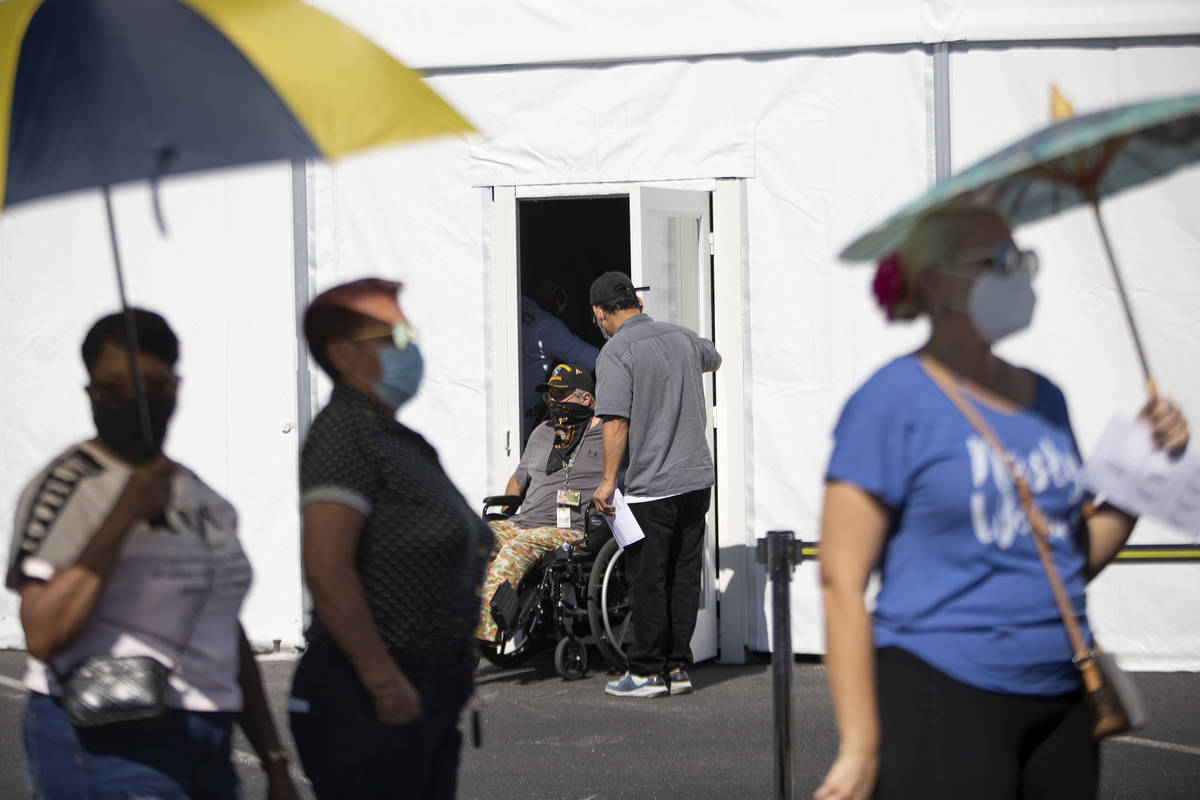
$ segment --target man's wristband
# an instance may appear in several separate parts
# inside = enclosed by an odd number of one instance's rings
[[[282,764],[287,765],[292,761],[291,757],[287,750],[282,748],[267,749],[262,755],[261,760],[261,765],[264,770],[269,768],[277,764]]]

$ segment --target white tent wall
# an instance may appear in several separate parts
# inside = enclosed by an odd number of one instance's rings
[[[409,321],[417,330],[426,373],[417,396],[401,412],[399,419],[425,436],[437,448],[442,465],[473,506],[493,488],[502,489],[506,475],[488,484],[486,449],[488,418],[486,400],[490,371],[486,360],[488,279],[482,193],[468,181],[465,142],[450,138],[346,158],[336,165],[312,165],[316,292],[358,277],[379,276],[403,282],[400,303]],[[322,374],[319,383],[320,405],[328,399],[329,383]]]
[[[869,304],[869,271],[848,269],[837,262],[836,253],[855,233],[924,188],[932,176],[926,104],[929,58],[920,48],[892,52],[831,56],[794,56],[770,64],[791,78],[771,95],[763,97],[756,133],[756,173],[748,188],[749,283],[751,318],[752,379],[748,398],[751,426],[747,536],[750,544],[771,529],[790,529],[807,542],[817,538],[822,468],[827,457],[832,422],[849,389],[877,363],[881,353],[897,346],[879,315]],[[798,652],[820,652],[819,601],[814,563],[798,568],[793,584],[793,645]],[[769,597],[762,569],[756,571],[757,615],[748,622],[753,649],[768,650]],[[747,74],[745,84],[754,86],[759,76]]]
[[[116,190],[114,202],[130,301],[164,313],[181,340],[179,403],[168,438],[168,452],[237,506],[243,544],[257,574],[241,619],[256,646],[292,646],[300,642],[301,622],[296,490],[297,447],[295,381],[296,336],[292,309],[292,226],[288,167],[274,165],[211,176],[172,179],[161,186],[161,201],[170,235],[162,237],[154,226],[149,193],[143,185]],[[97,191],[38,202],[6,212],[0,224],[0,356],[7,379],[0,400],[0,520],[0,544],[7,555],[17,495],[40,468],[70,444],[94,435],[84,387],[88,380],[78,351],[85,332],[97,318],[118,308],[118,299],[102,202]],[[0,595],[0,647],[23,646],[17,596],[6,592]]]

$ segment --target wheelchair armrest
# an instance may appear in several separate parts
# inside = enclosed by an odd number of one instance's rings
[[[523,499],[520,495],[497,495],[484,497],[482,517],[488,522],[506,519],[516,511]],[[499,508],[499,511],[488,511],[492,508]]]

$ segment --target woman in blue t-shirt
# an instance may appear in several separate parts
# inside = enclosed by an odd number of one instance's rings
[[[1006,363],[991,352],[993,342],[1028,325],[1033,312],[1035,256],[1017,249],[1004,219],[983,209],[960,209],[929,216],[917,225],[897,253],[880,263],[874,290],[892,320],[929,315],[932,335],[922,349],[883,366],[849,399],[837,424],[823,503],[821,571],[827,632],[827,673],[841,739],[837,757],[815,799],[876,798],[1089,798],[1095,796],[1098,761],[1068,639],[1012,482],[998,458],[927,373],[923,363],[946,370],[1009,451],[1049,523],[1051,550],[1086,637],[1086,583],[1113,558],[1126,541],[1137,519],[1107,504],[1084,518],[1079,456],[1061,391],[1043,376]],[[1187,423],[1167,400],[1153,398],[1142,411],[1159,446],[1180,451],[1188,441]],[[862,598],[869,574],[878,564],[882,582],[873,616]]]

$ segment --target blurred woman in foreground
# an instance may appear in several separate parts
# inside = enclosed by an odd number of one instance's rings
[[[1048,521],[1051,553],[1086,636],[1086,583],[1116,556],[1137,520],[1107,504],[1085,518],[1080,458],[1061,391],[1043,376],[1000,360],[991,350],[996,341],[1027,326],[1033,313],[1036,257],[1017,248],[1005,220],[986,209],[961,209],[933,214],[917,224],[897,253],[880,264],[874,291],[893,320],[928,314],[932,334],[922,349],[883,366],[848,400],[835,429],[835,447],[827,470],[821,540],[821,571],[827,634],[827,673],[840,736],[839,752],[815,799],[877,798],[1092,798],[1096,794],[1098,759],[1073,654],[1013,483],[998,457],[933,379],[943,375],[994,430]],[[1180,451],[1189,439],[1180,413],[1165,399],[1152,399],[1141,412],[1158,446]],[[882,582],[873,616],[862,598],[870,572],[878,566]]]

